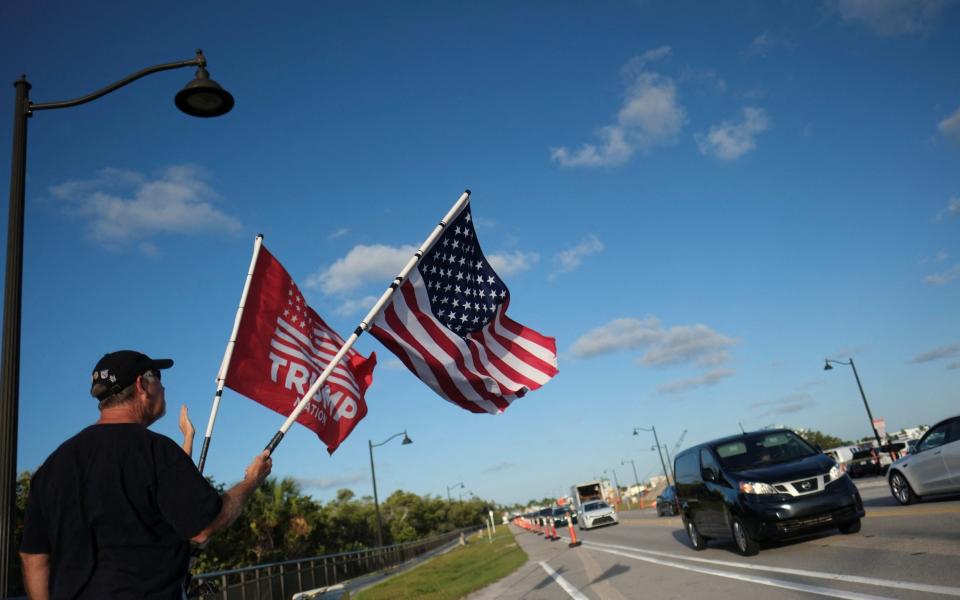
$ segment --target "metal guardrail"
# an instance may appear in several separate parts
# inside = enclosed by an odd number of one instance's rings
[[[446,533],[426,539],[380,547],[253,566],[225,571],[200,574],[194,577],[188,598],[204,600],[287,600],[296,592],[329,586],[411,560],[458,538],[462,534],[471,533],[481,528],[474,526]]]

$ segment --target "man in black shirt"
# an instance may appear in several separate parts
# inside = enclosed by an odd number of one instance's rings
[[[31,600],[78,598],[139,598],[180,600],[184,595],[182,585],[188,566],[190,542],[201,544],[237,519],[246,500],[270,473],[272,462],[266,450],[254,458],[241,482],[220,495],[197,470],[184,450],[171,440],[146,428],[164,415],[166,406],[160,370],[172,367],[172,359],[154,360],[138,352],[126,350],[104,355],[94,370],[91,394],[99,400],[100,419],[61,445],[44,463],[32,478],[21,547],[25,586]]]

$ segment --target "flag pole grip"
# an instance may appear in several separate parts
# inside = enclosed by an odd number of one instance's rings
[[[204,439],[198,463],[198,470],[202,475],[203,471],[210,442],[211,438],[207,435]]]
[[[270,441],[265,448],[265,450],[272,454],[284,436],[284,431],[278,431],[273,437]]]

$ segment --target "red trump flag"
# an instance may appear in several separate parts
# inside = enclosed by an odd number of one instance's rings
[[[290,415],[297,404],[333,358],[344,342],[305,301],[297,286],[284,268],[262,245],[258,254],[225,383],[231,389],[286,416]],[[326,382],[295,420],[316,433],[331,454],[367,413],[364,397],[365,392],[372,382],[372,373],[377,360],[375,354],[365,357],[351,349],[334,369]]]
[[[506,313],[511,298],[508,289],[484,256],[476,236],[468,203],[426,252],[373,321],[371,333],[398,357],[406,367],[444,399],[474,413],[501,413],[516,399],[544,385],[558,372],[555,340],[510,319]]]

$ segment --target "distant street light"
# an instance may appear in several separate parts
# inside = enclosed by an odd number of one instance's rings
[[[635,427],[633,433],[634,436],[638,435],[640,431],[652,432],[655,439],[655,443],[662,466],[665,478],[668,485],[670,482],[670,476],[667,469],[666,464],[664,461],[663,455],[660,451],[661,446],[660,446],[658,437],[656,431],[655,426],[651,426],[651,428]]]
[[[863,402],[869,419],[871,428],[877,442],[877,452],[882,452],[883,443],[875,426],[871,411],[852,357],[847,361],[842,361],[830,359],[825,359],[824,370],[833,370],[831,363],[851,366]],[[891,457],[896,461],[896,453],[890,452]]]
[[[450,494],[450,490],[458,487],[463,488],[465,487],[462,481],[457,483],[447,486],[447,490],[448,502],[452,502],[452,499]]]
[[[628,461],[632,466],[635,477],[635,481],[638,488],[640,487],[640,484],[636,469],[634,459],[622,459],[621,464],[623,467]]]
[[[613,475],[616,493],[618,502],[622,502],[622,500],[620,492],[620,488],[618,480],[615,469],[611,468],[610,470]],[[607,473],[607,470],[604,470],[604,473]]]
[[[406,429],[404,431],[393,435],[386,440],[377,444],[373,444],[371,440],[368,440],[372,481],[376,515],[377,529],[377,543],[378,547],[383,547],[382,524],[379,508],[375,472],[373,454],[373,448],[383,445],[402,435],[404,438],[401,443],[403,445],[413,444],[412,440],[408,437]]]
[[[95,100],[151,73],[191,66],[198,67],[194,78],[175,97],[174,103],[183,113],[198,117],[216,117],[229,112],[235,103],[232,95],[209,78],[203,53],[198,49],[194,59],[157,65],[143,69],[88,95],[71,100],[41,103],[34,103],[29,100],[31,85],[23,74],[15,83],[15,106],[9,207],[4,304],[2,358],[0,362],[0,481],[4,487],[0,495],[0,597],[11,595],[8,574],[11,557],[14,520],[20,357],[20,350],[26,162],[27,150],[27,119],[37,111],[72,107]]]

